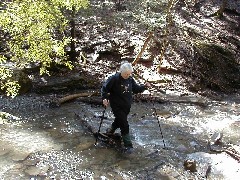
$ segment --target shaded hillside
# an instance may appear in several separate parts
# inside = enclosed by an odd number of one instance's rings
[[[103,71],[107,72],[111,72],[115,71],[121,60],[127,60],[131,62],[136,58],[148,36],[149,32],[153,32],[154,36],[150,40],[139,61],[135,67],[140,77],[144,78],[145,70],[154,75],[158,71],[161,75],[162,80],[157,79],[160,83],[164,79],[166,83],[158,85],[162,88],[176,88],[176,86],[185,86],[194,91],[200,92],[209,89],[225,92],[231,92],[239,88],[240,81],[239,74],[240,70],[239,66],[240,58],[240,37],[239,27],[240,17],[239,2],[233,1],[227,5],[223,12],[223,17],[218,17],[213,14],[220,8],[222,2],[205,1],[203,0],[190,3],[181,1],[175,4],[173,3],[169,9],[169,2],[163,2],[153,1],[149,2],[141,1],[120,1],[120,3],[96,1],[91,1],[91,7],[79,16],[78,30],[79,38],[77,44],[79,50],[85,55],[87,63],[86,70],[90,72],[98,74],[98,77],[104,78]],[[167,73],[174,73],[174,77],[170,78],[166,75],[166,68],[170,70]],[[86,18],[86,14],[91,15]]]

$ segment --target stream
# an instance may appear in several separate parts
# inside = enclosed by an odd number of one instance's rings
[[[208,145],[219,133],[223,135],[221,145],[226,147],[231,145],[240,153],[240,95],[236,94],[224,97],[218,101],[195,95],[177,98],[204,102],[205,106],[187,102],[188,101],[159,103],[145,102],[134,102],[129,116],[130,132],[135,151],[131,154],[126,154],[113,147],[108,146],[100,142],[95,146],[95,138],[80,122],[79,117],[85,120],[97,130],[100,123],[100,117],[103,112],[103,107],[95,105],[84,103],[77,99],[71,102],[66,103],[56,108],[49,107],[50,101],[56,95],[44,95],[30,94],[17,97],[12,99],[0,95],[0,107],[1,111],[0,122],[0,179],[17,179],[21,180],[30,179],[99,179],[103,180],[112,179],[122,180],[139,179],[210,179],[226,179],[237,180],[240,175],[240,163],[235,159],[225,152],[217,153],[210,151]],[[108,106],[101,128],[101,132],[105,132],[112,122],[114,117]],[[184,160],[191,160],[196,162],[196,173],[184,168]],[[158,116],[153,115],[155,107]]]

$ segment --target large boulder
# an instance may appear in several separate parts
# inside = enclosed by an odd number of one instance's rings
[[[235,90],[240,88],[240,65],[236,61],[232,52],[225,48],[215,44],[199,43],[199,42],[195,44],[195,56],[193,64],[193,76],[197,79],[196,83],[198,87],[207,88],[217,91],[227,92],[231,92]]]
[[[81,90],[100,88],[99,85],[100,84],[98,80],[92,76],[87,74],[77,72],[73,72],[67,74],[51,76],[43,76],[39,79],[34,82],[33,91],[34,92],[41,94],[52,93],[63,93],[72,91]]]

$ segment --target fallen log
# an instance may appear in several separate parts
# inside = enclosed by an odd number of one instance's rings
[[[195,105],[206,108],[208,106],[207,102],[206,102],[202,100],[194,100],[190,98],[189,99],[186,97],[180,97],[178,96],[174,97],[166,96],[162,97],[149,95],[141,94],[136,94],[135,96],[134,94],[133,101],[136,102],[157,103],[163,104],[164,103],[176,103],[181,104],[179,103]],[[82,97],[78,98],[79,101],[90,104],[97,105],[102,105],[102,100],[100,96],[94,96],[92,97]]]
[[[192,99],[192,97],[184,96],[174,96],[162,95],[161,98],[158,94],[157,96],[142,94],[135,94],[133,98],[135,102],[139,102],[139,101],[143,102],[147,102],[152,103],[152,102],[159,103],[180,103],[191,104],[203,107],[207,107],[209,105],[208,104],[205,100],[201,99]],[[99,92],[84,92],[80,93],[69,95],[66,96],[61,98],[52,100],[52,102],[50,102],[50,107],[58,107],[63,104],[67,102],[71,101],[78,98],[79,101],[90,104],[97,105],[102,105],[102,99]],[[158,91],[159,91],[159,89],[155,90]]]
[[[138,94],[134,96],[134,101],[138,102],[142,101],[140,102],[159,103],[176,103],[181,104],[179,103],[186,104],[187,104],[199,106],[204,108],[208,106],[208,102],[203,99],[193,99],[189,96],[183,97],[185,96],[170,96],[172,95],[166,96],[168,95],[159,97],[161,96],[158,95],[156,96],[149,94],[151,95],[148,95]]]
[[[99,94],[98,92],[84,92],[80,93],[69,95],[66,96],[58,99],[54,99],[50,104],[50,107],[58,107],[62,104],[70,101],[80,97],[90,97],[95,96]]]

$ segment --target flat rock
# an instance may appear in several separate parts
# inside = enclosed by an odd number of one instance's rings
[[[81,151],[89,149],[92,145],[93,147],[93,142],[85,142],[87,143],[82,143],[77,146],[76,149],[77,151]]]
[[[122,160],[120,161],[115,165],[121,167],[122,168],[126,168],[130,167],[131,163],[130,160]]]
[[[31,176],[36,176],[40,174],[41,172],[41,168],[35,166],[32,166],[28,167],[25,171],[25,173]]]
[[[4,147],[0,147],[0,156],[3,156],[9,153],[10,151],[10,149]]]
[[[22,161],[26,159],[29,155],[31,153],[27,152],[23,152],[15,151],[11,153],[11,159],[14,161]]]

